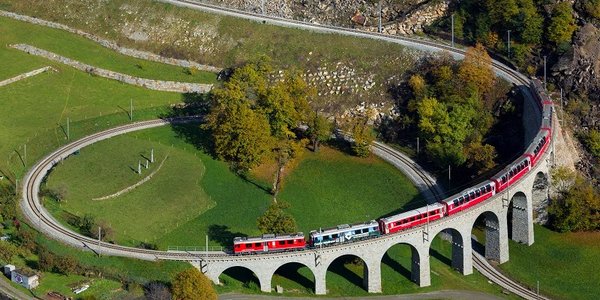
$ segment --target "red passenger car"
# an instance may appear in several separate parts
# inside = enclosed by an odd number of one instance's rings
[[[271,252],[292,250],[305,248],[306,242],[303,233],[300,232],[295,234],[283,235],[265,234],[259,237],[238,237],[234,238],[234,254],[249,253],[256,253]]]
[[[496,192],[496,188],[494,182],[489,180],[470,188],[466,189],[459,193],[453,196],[441,201],[445,206],[446,211],[447,215],[450,215],[471,207],[493,196]]]
[[[388,217],[379,219],[380,230],[383,234],[394,233],[409,228],[420,225],[442,218],[444,215],[444,207],[441,203],[437,203],[427,206],[429,207],[424,207]]]

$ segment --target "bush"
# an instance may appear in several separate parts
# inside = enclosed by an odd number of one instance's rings
[[[576,231],[588,231],[600,229],[600,193],[594,189],[591,183],[582,177],[577,175],[573,172],[568,171],[563,168],[559,168],[553,172],[552,179],[557,190],[558,194],[551,202],[548,209],[550,220],[550,225],[556,230],[561,232]]]
[[[581,139],[583,144],[584,144],[587,149],[595,158],[600,159],[600,131],[596,130],[590,130],[590,131],[581,135]]]
[[[217,300],[217,295],[209,279],[205,276],[196,268],[191,268],[176,275],[173,281],[173,299],[178,300]]]

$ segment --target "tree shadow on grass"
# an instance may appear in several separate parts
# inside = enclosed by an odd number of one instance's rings
[[[394,271],[411,280],[411,271],[406,268],[399,263],[399,262],[394,259],[390,257],[388,253],[386,253],[383,258],[382,262],[394,270]]]
[[[452,263],[451,259],[445,256],[435,249],[431,248],[430,249],[430,255],[437,259],[443,263],[451,267],[452,267]]]
[[[329,266],[328,270],[344,278],[351,283],[356,286],[364,289],[363,284],[363,278],[362,278],[347,267],[347,264],[353,263],[352,261],[356,258],[352,256],[344,256],[337,259]],[[363,265],[364,268],[364,262]]]
[[[246,268],[242,267],[233,267],[224,271],[222,274],[227,276],[238,282],[242,283],[243,287],[255,290],[258,290],[260,286],[259,280],[254,273],[250,270]],[[227,279],[221,279],[222,283],[226,285],[230,283]]]
[[[305,266],[301,264],[297,263],[290,263],[282,266],[274,273],[291,281],[293,281],[299,284],[307,290],[314,290],[314,277],[312,280],[299,272],[300,269]]]
[[[228,226],[222,225],[213,224],[208,227],[208,235],[210,240],[214,241],[218,243],[222,246],[226,248],[232,248],[232,242],[235,237],[247,237],[247,235],[243,233],[237,232],[231,232]]]
[[[210,137],[211,136],[209,130],[205,129],[200,126],[201,122],[200,121],[196,122],[180,123],[170,124],[177,137],[183,140],[187,143],[193,145],[197,149],[209,155],[216,160],[216,155],[214,152],[214,148],[213,143]]]

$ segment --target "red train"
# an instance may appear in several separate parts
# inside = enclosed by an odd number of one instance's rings
[[[522,156],[492,177],[491,179],[464,190],[446,199],[430,205],[395,215],[379,219],[377,223],[374,221],[352,225],[341,225],[333,229],[335,233],[325,242],[322,236],[328,232],[313,231],[315,240],[310,241],[311,247],[336,244],[356,240],[352,238],[359,235],[368,237],[379,236],[376,231],[379,230],[380,234],[390,234],[425,224],[462,211],[478,204],[503,191],[511,185],[514,184],[535,166],[546,151],[552,139],[552,124],[553,104],[539,80],[534,78],[530,87],[534,94],[537,103],[542,113],[542,122],[537,134]],[[288,235],[277,235],[269,234],[258,237],[241,238],[237,237],[234,240],[234,254],[296,250],[306,248],[307,244],[302,233]],[[342,234],[346,238],[339,238]]]

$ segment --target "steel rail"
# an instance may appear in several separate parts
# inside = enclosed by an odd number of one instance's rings
[[[27,174],[23,184],[24,188],[22,207],[28,220],[41,231],[62,241],[75,246],[80,246],[99,253],[120,256],[124,256],[150,260],[161,259],[190,260],[201,260],[206,257],[217,257],[226,256],[226,253],[208,253],[170,252],[142,249],[101,242],[91,238],[78,234],[64,227],[44,209],[38,195],[41,182],[51,168],[75,150],[100,140],[131,131],[165,125],[171,122],[184,121],[177,119],[169,120],[154,120],[130,124],[110,129],[90,135],[60,148],[37,163]],[[369,33],[347,28],[315,24],[299,21],[255,14],[187,0],[160,0],[160,1],[227,15],[265,22],[269,21],[275,25],[294,27],[328,33],[343,34],[358,37],[374,39],[400,44],[419,49],[438,51],[447,51],[458,57],[464,57],[465,50],[429,40],[397,36],[393,37],[377,33]],[[540,299],[532,298],[531,291],[513,282],[501,274],[475,254],[474,259],[476,268],[491,280],[520,296],[529,299]],[[425,174],[421,168],[416,168],[411,161],[407,160],[396,150],[375,142],[374,147],[392,156],[412,168],[429,188],[436,199],[443,199],[443,193],[430,177]],[[498,74],[514,84],[528,87],[529,79],[520,73],[493,59],[492,64]],[[36,226],[36,220],[43,223],[47,228],[42,227],[40,223]]]

